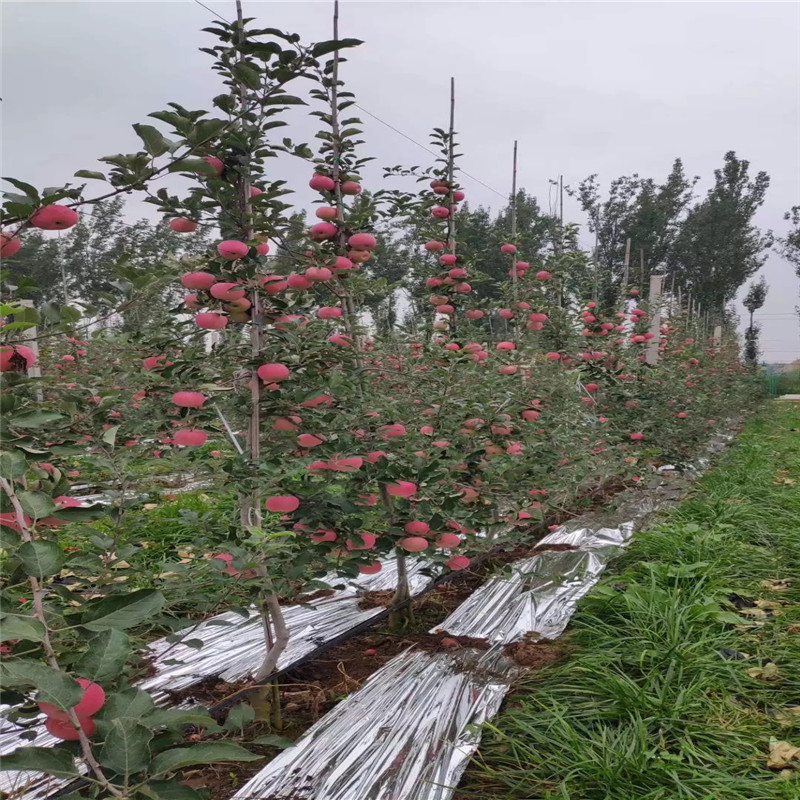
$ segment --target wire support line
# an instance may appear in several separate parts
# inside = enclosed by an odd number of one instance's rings
[[[232,24],[230,20],[227,19],[219,13],[209,7],[203,3],[199,0],[194,0],[194,2],[222,20],[228,24]]]
[[[354,105],[379,122],[396,133],[424,150],[437,158],[438,154],[433,151],[423,144],[394,126],[387,122],[358,103],[354,103]],[[506,200],[507,195],[495,189],[467,171],[462,168],[458,168],[460,172],[467,177]]]

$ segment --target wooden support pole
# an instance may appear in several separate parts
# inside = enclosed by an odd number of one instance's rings
[[[651,317],[650,333],[654,334],[650,340],[645,357],[646,363],[653,365],[657,364],[659,359],[659,353],[661,318],[661,309],[664,275],[651,275],[648,300]]]
[[[714,338],[713,346],[715,351],[719,352],[721,348],[722,330],[722,325],[715,325],[713,333],[713,340]]]
[[[29,378],[41,379],[40,353],[38,341],[38,330],[37,325],[22,331],[21,336],[34,353],[34,363],[27,368],[27,374]],[[19,305],[28,308],[34,309],[34,301],[27,299],[19,300]],[[44,399],[41,387],[37,387],[36,392],[37,401],[41,403]]]
[[[624,259],[623,289],[623,295],[627,295],[627,290],[629,279],[630,256],[631,252],[631,239],[627,237],[626,243]]]

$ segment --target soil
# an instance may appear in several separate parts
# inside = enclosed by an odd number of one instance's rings
[[[139,660],[135,667],[135,680],[140,681],[145,680],[156,675],[158,672],[156,665],[156,659],[154,654],[143,655],[139,654]]]
[[[336,593],[334,589],[320,589],[313,592],[299,595],[294,598],[281,598],[279,602],[282,605],[291,605],[309,603],[315,600],[329,597]]]
[[[426,632],[440,623],[500,566],[546,551],[564,551],[578,549],[570,545],[539,545],[535,542],[547,533],[545,524],[533,524],[528,530],[530,541],[513,549],[495,550],[414,600],[412,605],[413,618],[403,631],[392,630],[386,618],[377,627],[349,638],[281,676],[279,680],[283,726],[280,730],[271,730],[267,722],[254,722],[245,728],[243,742],[251,750],[264,756],[263,760],[241,764],[209,765],[184,771],[183,776],[188,786],[207,789],[214,800],[227,798],[282,751],[277,747],[250,744],[255,737],[272,734],[294,740],[345,697],[360,688],[371,675],[407,648],[429,652],[456,652],[463,648],[489,650],[490,643],[483,639],[453,636],[443,631],[432,634]],[[241,701],[254,701],[255,687],[249,683],[231,684],[212,678],[183,691],[171,693],[174,704],[196,701],[212,707],[212,715],[221,720],[228,714],[233,696],[241,694]],[[537,634],[529,634],[522,640],[506,646],[503,652],[521,666],[531,669],[541,668],[563,657],[567,651],[566,646],[537,641]],[[588,492],[581,497],[576,514],[563,514],[547,523],[560,523],[603,502],[626,487],[624,483],[612,483]],[[387,608],[393,594],[391,590],[362,593],[359,603],[360,609]],[[321,590],[303,597],[304,602],[329,595],[331,590]],[[262,800],[310,800],[302,796],[258,797]],[[473,673],[475,668],[462,666]]]
[[[530,553],[551,552],[559,552],[574,551],[580,549],[574,545],[553,543],[553,544],[537,545],[531,549]]]
[[[518,664],[531,669],[538,669],[559,659],[566,653],[563,646],[548,642],[542,642],[536,633],[527,633],[522,640],[511,643],[505,646],[504,653]]]
[[[498,559],[500,563],[507,563],[526,559],[545,552],[550,552],[573,551],[579,549],[577,546],[566,544],[548,544],[544,545],[525,543],[505,553]]]
[[[237,683],[229,683],[221,680],[216,676],[212,676],[182,690],[175,691],[165,690],[171,700],[171,705],[177,705],[189,703],[195,703],[210,706],[216,705],[229,696],[249,687],[253,682],[245,681]]]
[[[376,590],[374,591],[365,591],[359,595],[358,608],[361,610],[369,610],[375,608],[384,608],[389,606],[395,593],[394,590]]]

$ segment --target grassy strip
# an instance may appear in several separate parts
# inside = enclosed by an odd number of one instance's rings
[[[693,496],[669,514],[664,523],[639,536],[628,552],[581,605],[569,637],[574,650],[568,663],[531,674],[515,691],[501,715],[485,731],[480,752],[463,779],[458,797],[491,800],[798,800],[800,796],[800,751],[780,750],[779,741],[800,745],[800,431],[800,407],[774,404],[748,423],[737,444],[699,484]]]

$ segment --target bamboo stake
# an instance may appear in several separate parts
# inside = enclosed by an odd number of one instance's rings
[[[648,300],[651,316],[651,320],[650,331],[653,335],[648,345],[645,357],[647,363],[653,365],[657,364],[659,359],[659,351],[661,320],[661,300],[664,280],[664,276],[660,275],[651,275],[648,296]]]
[[[511,226],[511,241],[516,247],[517,241],[517,169],[518,143],[515,139],[513,146],[512,169]],[[518,287],[518,277],[515,265],[517,257],[516,253],[511,253],[511,262],[512,292],[515,304],[514,313],[514,335],[517,348],[519,348],[520,339],[519,322],[517,316],[520,310],[517,305],[519,300]]]
[[[450,103],[448,149],[447,182],[449,189],[448,199],[450,204],[450,212],[447,218],[447,248],[451,253],[455,254],[456,249],[455,232],[455,222],[453,210],[454,203],[452,198],[454,175],[454,134],[455,112],[455,84],[454,77],[450,78]],[[454,313],[451,320],[452,332],[455,333],[456,329],[456,316]]]
[[[640,248],[640,287],[642,291],[644,291],[645,277],[645,265],[644,252],[643,248]]]
[[[669,315],[672,316],[673,312],[674,299],[675,289],[675,272],[673,272],[671,278],[671,283],[669,297]]]
[[[34,354],[34,363],[27,368],[27,373],[29,378],[37,379],[41,378],[40,353],[38,339],[38,329],[36,325],[23,331],[21,335],[22,339],[27,342]],[[27,299],[18,301],[20,305],[26,308],[34,309],[34,301]],[[44,399],[43,392],[40,385],[36,389],[36,397],[38,402],[42,403]]]
[[[626,243],[624,259],[623,291],[624,295],[627,290],[629,278],[629,272],[631,248],[631,238],[627,238]]]
[[[274,671],[277,661],[289,641],[289,632],[266,568],[262,568],[275,635],[267,639],[267,653],[256,675],[256,680],[262,680]],[[260,458],[260,426],[261,381],[253,374],[250,381],[251,408],[247,439],[247,459],[253,469],[257,471]],[[238,184],[241,235],[245,241],[253,240],[252,214],[248,160],[245,171],[239,175]],[[254,361],[258,361],[262,356],[264,345],[262,312],[259,293],[254,291],[253,295],[250,327],[251,351]],[[240,516],[243,532],[249,526],[262,527],[261,494],[256,488],[248,498],[242,501]],[[236,0],[238,43],[242,44],[244,40],[244,29],[242,0]],[[246,86],[240,81],[238,85],[240,114],[244,114],[248,107]]]
[[[333,54],[333,66],[331,74],[331,113],[330,117],[331,135],[332,178],[335,183],[335,205],[337,213],[336,218],[338,230],[337,241],[339,252],[344,253],[346,249],[346,237],[344,223],[344,205],[341,187],[341,146],[338,102],[339,72],[340,56],[338,48]],[[355,327],[357,313],[354,300],[348,283],[349,279],[346,275],[339,279],[343,290],[342,295],[343,322],[347,335],[352,339],[355,352],[355,360],[360,372],[362,364],[360,355],[362,347],[361,337]],[[339,0],[334,0],[333,23],[333,41],[339,41]]]
[[[593,254],[594,280],[593,293],[592,298],[594,302],[598,302],[599,290],[599,266],[598,262],[599,242],[599,216],[598,216],[595,233],[595,242]]]

